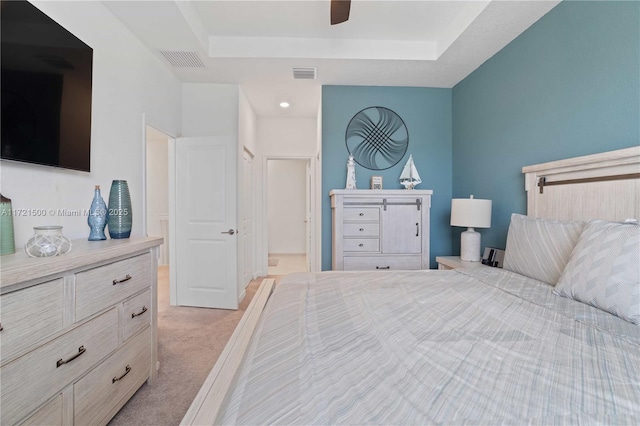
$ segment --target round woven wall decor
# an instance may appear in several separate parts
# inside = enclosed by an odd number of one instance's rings
[[[376,170],[388,169],[398,163],[406,153],[408,147],[409,135],[404,121],[393,111],[384,107],[375,106],[366,108],[355,114],[347,126],[345,139],[348,152],[353,155],[356,162],[367,169]]]

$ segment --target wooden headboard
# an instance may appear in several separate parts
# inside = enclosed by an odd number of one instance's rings
[[[602,219],[612,221],[623,221],[630,218],[640,219],[640,145],[630,148],[523,167],[522,171],[525,175],[525,188],[527,192],[527,216],[569,220]]]

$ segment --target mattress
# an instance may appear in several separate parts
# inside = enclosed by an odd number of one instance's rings
[[[275,290],[266,308],[217,422],[228,424],[492,424],[640,424],[640,328],[590,306],[551,294],[552,286],[507,271],[488,267],[446,271],[330,272],[287,275]]]

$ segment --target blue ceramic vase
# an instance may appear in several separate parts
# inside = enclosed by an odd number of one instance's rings
[[[110,190],[108,208],[108,228],[109,234],[112,239],[122,239],[130,237],[132,226],[132,212],[130,195],[128,185],[126,180],[113,180]]]
[[[96,184],[95,188],[94,197],[89,211],[88,222],[90,229],[89,241],[94,241],[105,240],[107,239],[104,231],[107,224],[108,216],[107,206],[102,197],[101,198],[100,186]]]

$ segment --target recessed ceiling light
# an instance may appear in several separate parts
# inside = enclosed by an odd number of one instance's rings
[[[288,102],[284,101],[285,102],[282,102],[278,105],[282,108],[287,108],[291,105]]]

